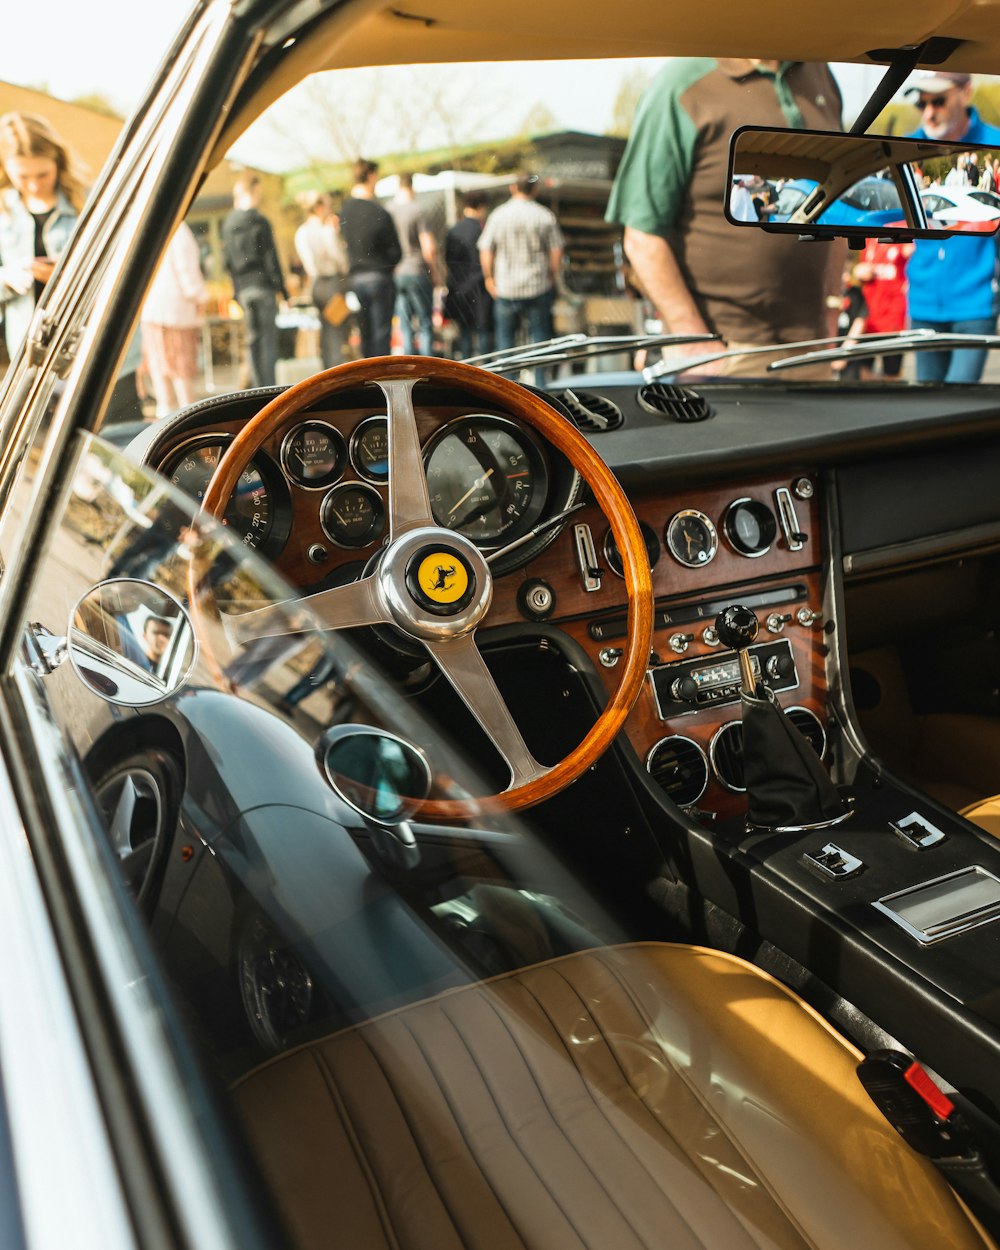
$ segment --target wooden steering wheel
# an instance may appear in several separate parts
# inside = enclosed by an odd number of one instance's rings
[[[611,744],[638,697],[647,669],[652,627],[651,579],[644,541],[627,497],[610,470],[580,432],[539,397],[508,380],[464,364],[437,358],[390,356],[343,364],[308,378],[275,397],[232,439],[204,495],[203,509],[221,519],[240,476],[261,446],[288,418],[335,392],[374,382],[386,396],[388,420],[388,541],[377,567],[354,583],[302,596],[296,603],[307,606],[325,630],[389,624],[423,645],[510,768],[510,785],[494,800],[509,810],[529,807],[561,791],[591,766]],[[432,515],[413,405],[413,387],[419,381],[448,385],[495,405],[529,425],[568,459],[587,483],[609,523],[621,557],[628,602],[626,634],[619,685],[585,738],[555,766],[545,768],[532,757],[475,643],[475,631],[485,620],[492,598],[492,574],[483,554],[466,536],[440,526]],[[231,622],[240,641],[289,631],[288,605],[275,605],[246,613]],[[428,800],[419,808],[422,818],[445,820],[469,818],[478,809],[459,800]],[[432,573],[442,561],[458,567],[457,583],[446,592],[435,589]]]

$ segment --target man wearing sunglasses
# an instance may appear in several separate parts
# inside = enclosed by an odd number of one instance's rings
[[[910,326],[957,333],[992,334],[996,328],[998,305],[998,235],[954,237],[942,240],[918,240],[908,266]],[[969,74],[940,72],[922,76],[908,89],[921,112],[921,125],[913,137],[1000,146],[1000,129],[984,123],[971,103],[972,83]],[[969,350],[920,353],[915,357],[918,382],[978,382],[983,372],[986,350]]]

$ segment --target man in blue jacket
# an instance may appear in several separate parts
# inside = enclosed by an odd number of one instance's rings
[[[978,334],[995,332],[998,308],[998,237],[994,235],[918,240],[907,269],[911,326],[948,332]],[[970,101],[973,87],[969,74],[941,72],[921,77],[910,91],[917,93],[922,122],[914,137],[1000,146],[1000,129],[984,123]],[[924,352],[916,355],[917,380],[923,382],[978,382],[982,374],[987,351],[967,349],[958,351]]]

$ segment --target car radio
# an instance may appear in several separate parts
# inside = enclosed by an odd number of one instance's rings
[[[738,701],[740,688],[740,667],[736,652],[731,651],[709,656],[703,655],[656,666],[649,670],[659,718],[664,720],[709,706],[724,705]],[[758,680],[763,677],[769,687],[776,692],[797,688],[799,683],[791,646],[786,638],[751,646],[749,650],[754,673]]]

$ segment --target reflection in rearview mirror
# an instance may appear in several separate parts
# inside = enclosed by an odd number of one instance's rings
[[[72,666],[85,684],[107,701],[134,707],[155,704],[181,688],[194,664],[196,649],[194,633],[184,608],[176,599],[151,583],[131,578],[117,578],[100,583],[85,594],[71,614],[68,648]]]
[[[430,793],[431,775],[426,759],[418,749],[401,739],[384,731],[360,725],[342,725],[329,730],[320,741],[318,752],[326,775],[334,791],[350,806],[363,815],[382,824],[390,825],[403,822]]]
[[[892,137],[745,127],[735,133],[731,142],[727,216],[732,223],[807,235],[886,238],[943,237],[949,234],[994,234],[1000,226],[1000,196],[993,189],[1000,180],[1000,148]]]

